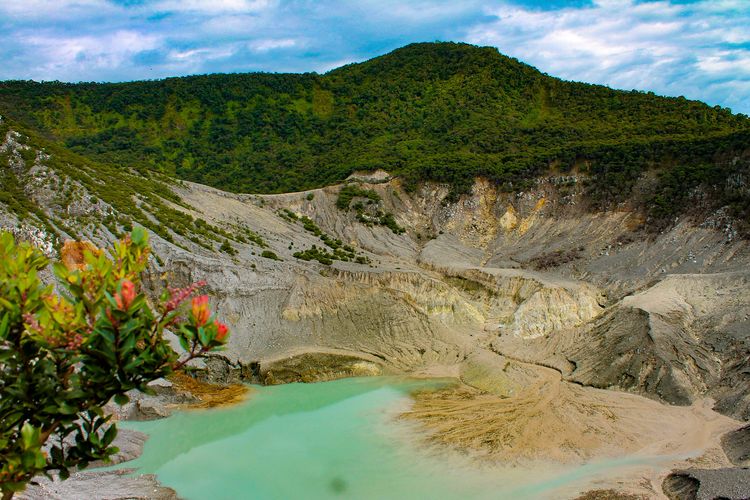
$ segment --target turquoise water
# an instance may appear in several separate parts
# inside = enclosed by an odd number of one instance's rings
[[[537,498],[567,484],[600,474],[610,468],[628,465],[628,461],[608,462],[573,468],[546,466],[534,469],[479,465],[465,456],[443,450],[437,451],[418,444],[414,437],[418,432],[416,425],[393,418],[409,401],[408,393],[415,389],[432,387],[447,382],[386,378],[353,378],[324,383],[257,387],[247,402],[228,408],[179,412],[168,419],[146,422],[128,422],[120,425],[150,434],[141,458],[121,466],[137,468],[137,473],[154,473],[162,483],[175,489],[181,497],[189,499],[316,499],[347,498],[434,499],[499,498]]]

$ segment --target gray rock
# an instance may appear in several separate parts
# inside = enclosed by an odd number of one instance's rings
[[[735,465],[741,467],[750,467],[750,426],[746,426],[742,428],[725,434],[721,439],[721,445],[728,459]]]
[[[740,468],[725,468],[721,469],[688,469],[674,472],[665,478],[662,485],[664,493],[672,500],[712,500],[716,499],[739,500],[745,500],[750,499],[750,469]]]
[[[98,461],[89,464],[89,469],[109,466],[136,459],[142,454],[144,445],[148,438],[148,435],[134,430],[118,428],[118,433],[112,445],[120,449],[115,455],[111,456],[107,462]]]
[[[140,400],[136,403],[138,414],[138,420],[153,420],[169,417],[172,413],[162,400],[158,398],[148,398]]]
[[[354,213],[336,208],[339,186],[279,195],[237,195],[186,181],[171,186],[191,214],[236,234],[248,229],[263,237],[267,247],[236,241],[237,256],[228,256],[193,243],[188,235],[172,235],[178,246],[152,235],[155,258],[146,283],[152,293],[161,291],[161,275],[168,274],[173,287],[204,280],[221,317],[233,330],[226,351],[203,366],[213,381],[258,380],[258,366],[301,352],[343,351],[356,356],[373,356],[388,370],[414,371],[459,364],[474,348],[487,348],[499,338],[520,338],[521,343],[501,352],[544,365],[569,366],[567,376],[582,383],[639,393],[681,405],[707,395],[717,400],[717,410],[741,419],[750,419],[750,382],[747,377],[750,346],[750,247],[745,239],[726,236],[733,222],[725,210],[680,217],[660,234],[649,233],[643,215],[624,204],[612,211],[592,211],[586,196],[586,175],[540,177],[524,192],[505,192],[485,179],[475,179],[471,191],[454,203],[445,203],[448,186],[427,183],[408,193],[384,171],[354,176],[379,195],[378,209],[392,214],[407,232],[397,235],[385,226],[361,224]],[[23,147],[14,133],[0,139],[9,156],[9,168],[44,212],[65,218],[48,178],[77,192],[72,214],[92,214],[93,222],[79,233],[102,246],[114,237],[97,222],[114,208],[90,200],[85,190],[39,151],[32,165],[20,154]],[[321,243],[320,236],[305,230],[300,222],[277,215],[282,209],[312,218],[322,231],[368,257],[371,264],[337,261],[330,266],[298,260],[292,253]],[[156,418],[169,414],[168,406],[139,397],[128,406],[112,409],[123,418]],[[647,193],[652,180],[645,176],[634,185],[634,193]],[[282,261],[261,258],[263,248],[274,252]],[[525,270],[543,261],[544,273]]]
[[[358,356],[343,353],[327,352],[309,352],[287,357],[261,364],[260,368],[261,378],[264,384],[273,385],[295,382],[316,382],[332,380],[346,377],[383,375],[383,369],[377,358]]]
[[[124,469],[115,471],[101,472],[78,472],[73,474],[65,481],[42,479],[37,482],[38,484],[29,486],[23,493],[19,494],[16,498],[30,500],[174,500],[178,498],[175,490],[160,485],[154,475],[146,474],[130,476],[131,470]]]
[[[122,406],[112,402],[108,403],[105,407],[105,411],[114,415],[119,420],[151,420],[168,417],[176,405],[193,403],[199,401],[195,396],[185,392],[176,390],[171,382],[161,379],[150,383],[149,387],[155,394],[145,394],[138,391],[129,391],[128,396],[130,401]]]

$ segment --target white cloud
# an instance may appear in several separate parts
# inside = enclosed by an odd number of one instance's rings
[[[248,46],[253,52],[267,52],[273,50],[294,47],[298,45],[298,41],[290,38],[286,38],[282,39],[263,39],[255,40],[249,43]]]
[[[326,71],[346,63],[364,60],[412,42],[431,40],[454,40],[493,46],[552,75],[628,89],[635,88],[673,95],[684,95],[750,113],[750,28],[750,0],[706,0],[680,4],[670,1],[596,0],[587,7],[547,9],[521,7],[526,0],[469,0],[458,2],[431,0],[155,0],[125,3],[114,0],[0,0],[0,23],[4,37],[0,49],[0,78],[21,78],[77,80],[125,80],[219,71]]]
[[[202,47],[184,50],[169,50],[166,55],[164,61],[160,63],[159,68],[160,72],[167,76],[178,74],[189,74],[210,72],[211,64],[215,61],[222,60],[226,60],[233,57],[241,48],[237,44],[230,44],[217,47]]]
[[[200,48],[181,51],[177,50],[173,50],[168,53],[168,59],[174,62],[188,62],[195,63],[215,59],[230,57],[235,53],[235,49],[232,47],[220,47],[218,48]]]
[[[329,71],[351,63],[359,62],[362,59],[345,58],[347,59],[339,59],[331,61],[326,61],[322,62],[315,67],[314,70],[319,73],[324,73]]]
[[[203,22],[201,28],[205,34],[215,36],[247,36],[256,30],[264,27],[264,21],[256,15],[240,14],[223,14],[210,17]]]
[[[710,99],[706,92],[707,84],[718,78],[748,78],[749,49],[727,50],[726,43],[744,41],[749,37],[747,27],[750,22],[750,8],[729,17],[723,11],[739,6],[737,2],[727,1],[709,7],[705,4],[676,5],[665,2],[637,3],[631,0],[597,0],[592,7],[543,11],[528,9],[505,3],[487,12],[496,20],[472,26],[466,33],[467,42],[497,46],[499,50],[536,66],[545,72],[568,79],[607,84],[614,87],[647,89],[669,94],[684,94],[691,98]],[[720,102],[730,98],[729,87],[714,86],[711,98]],[[731,89],[733,97],[737,89]]]
[[[194,12],[206,14],[237,13],[255,13],[264,11],[272,8],[276,6],[278,2],[274,0],[161,0],[153,4],[148,6],[148,10],[153,10],[161,12]]]
[[[750,52],[735,50],[733,51],[727,50],[725,51],[717,51],[705,56],[698,57],[696,64],[697,68],[707,73],[714,74],[723,74],[727,76],[744,76],[750,78]]]
[[[381,9],[381,14],[401,21],[407,19],[418,22],[423,22],[427,20],[446,19],[452,18],[474,8],[474,2],[470,1],[439,3],[424,1],[396,2],[391,5],[386,4],[380,1]]]
[[[79,12],[77,11],[102,9],[109,10],[113,7],[105,0],[57,0],[53,1],[45,0],[3,0],[0,4],[0,14],[12,18],[31,18],[57,16],[61,14]]]
[[[160,46],[161,41],[160,37],[133,31],[124,30],[101,36],[62,37],[31,34],[22,38],[23,43],[40,56],[32,73],[33,77],[47,79],[52,75],[59,79],[63,75],[70,75],[74,80],[92,69],[108,69],[117,68],[129,61],[132,56],[141,52],[154,49]]]

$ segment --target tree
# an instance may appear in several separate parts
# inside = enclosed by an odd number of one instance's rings
[[[167,288],[152,306],[140,289],[140,275],[146,268],[150,252],[145,231],[137,227],[131,234],[115,244],[109,255],[93,246],[81,246],[81,260],[76,264],[55,263],[53,269],[63,293],[56,293],[53,285],[44,285],[38,275],[50,262],[41,252],[27,243],[16,243],[10,233],[0,233],[0,490],[5,500],[22,490],[35,476],[55,471],[65,480],[71,468],[85,468],[91,461],[106,459],[118,450],[112,443],[118,431],[102,407],[112,399],[119,404],[128,402],[127,390],[149,391],[147,383],[185,366],[187,362],[222,347],[228,338],[228,328],[210,315],[207,295],[195,296],[197,289],[206,283],[197,283],[182,289]],[[165,335],[170,332],[177,336],[186,353],[181,360],[171,347]],[[189,311],[180,305],[193,296]]]

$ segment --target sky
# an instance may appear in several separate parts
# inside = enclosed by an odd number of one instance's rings
[[[323,72],[348,63],[366,60],[412,42],[435,41],[459,41],[494,47],[555,77],[602,84],[615,88],[647,90],[663,95],[684,96],[750,115],[750,0],[411,0],[0,0],[0,79],[19,79],[76,81],[124,81],[216,72]]]

